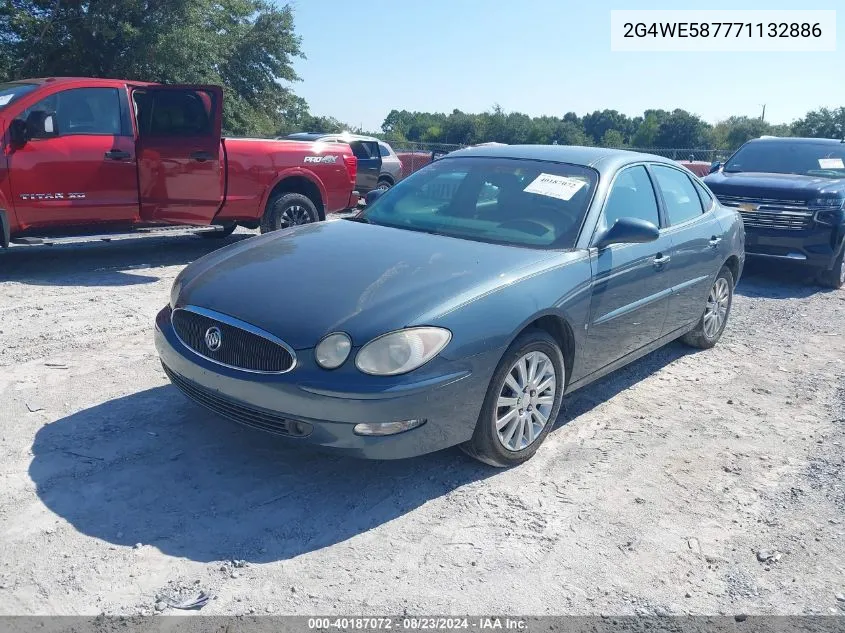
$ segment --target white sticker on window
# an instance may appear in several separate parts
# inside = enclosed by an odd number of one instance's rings
[[[542,173],[524,189],[525,192],[538,194],[563,200],[569,200],[583,187],[587,184],[585,180],[578,178]]]
[[[4,106],[8,104],[12,99],[14,96],[14,94],[9,94],[5,95],[0,95],[0,106]]]
[[[845,169],[845,164],[843,164],[843,160],[840,158],[822,158],[817,160],[821,169]]]

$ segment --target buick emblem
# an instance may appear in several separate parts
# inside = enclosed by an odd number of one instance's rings
[[[222,334],[220,328],[213,326],[206,330],[204,337],[205,344],[210,351],[214,352],[220,349],[222,342]]]

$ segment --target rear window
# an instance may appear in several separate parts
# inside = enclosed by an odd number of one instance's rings
[[[363,217],[375,224],[478,241],[528,247],[565,249],[573,248],[599,177],[594,170],[582,166],[538,161],[497,158],[446,158],[430,164],[405,179],[389,190],[363,212]]]
[[[0,83],[0,109],[1,109],[17,100],[22,96],[36,89],[38,84],[26,83]]]
[[[794,142],[752,142],[741,147],[725,164],[724,171],[729,173],[746,172],[771,173],[805,175],[832,178],[845,178],[845,144]]]

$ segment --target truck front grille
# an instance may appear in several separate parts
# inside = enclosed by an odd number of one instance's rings
[[[293,369],[295,365],[295,356],[293,350],[281,341],[255,327],[227,316],[199,308],[188,307],[175,309],[170,317],[175,333],[183,344],[201,356],[222,365],[237,369],[262,373],[284,373]]]
[[[784,200],[721,195],[717,195],[719,202],[725,206],[735,208],[741,213],[745,228],[763,228],[785,230],[804,230],[812,227],[814,220],[814,211],[810,209],[808,203],[802,200]],[[752,207],[754,210],[743,208],[745,206]]]

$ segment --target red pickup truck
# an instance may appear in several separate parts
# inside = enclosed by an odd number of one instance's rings
[[[264,232],[292,225],[325,219],[326,214],[356,207],[359,195],[353,190],[358,162],[347,144],[221,137],[223,92],[219,86],[162,85],[128,81],[84,78],[45,78],[0,84],[0,245],[53,242],[62,237],[96,234],[106,240],[118,233],[155,231],[178,225],[212,238],[230,234],[238,224]]]

